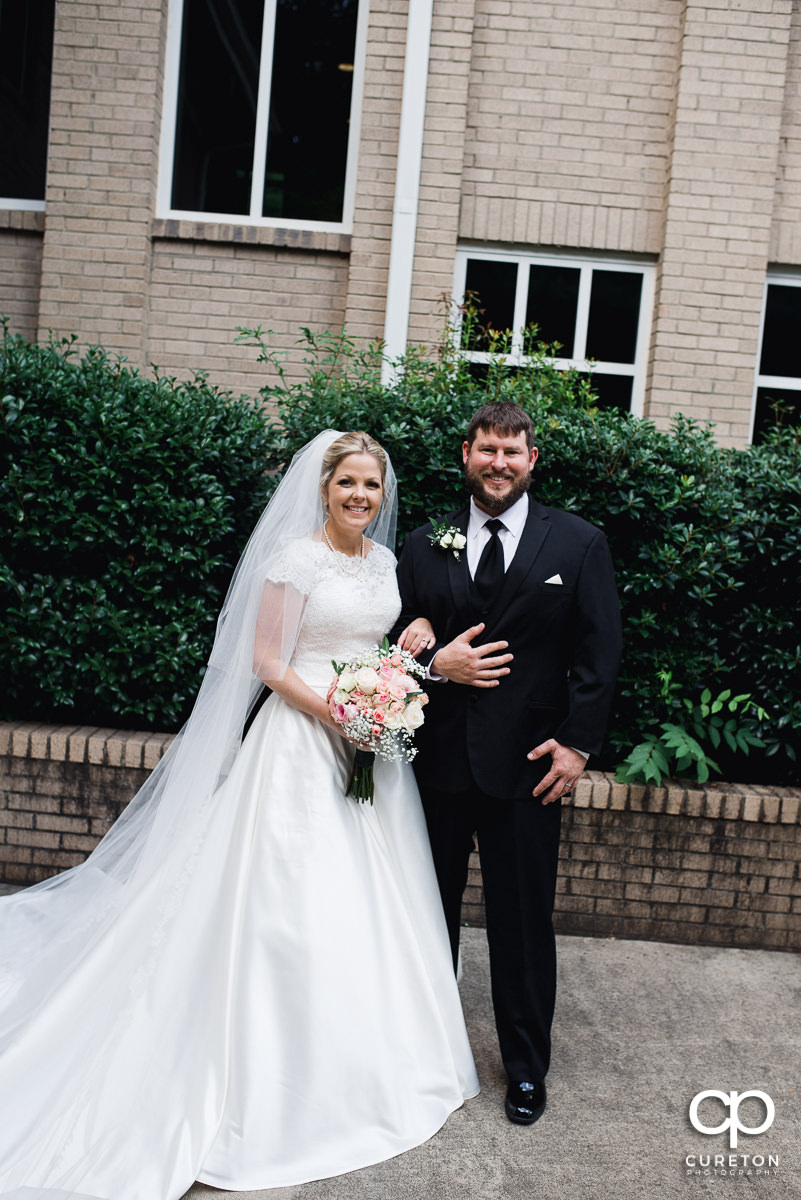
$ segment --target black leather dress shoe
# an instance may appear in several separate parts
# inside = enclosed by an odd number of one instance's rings
[[[505,1111],[509,1120],[514,1123],[527,1125],[532,1124],[539,1119],[546,1107],[546,1089],[544,1081],[537,1082],[510,1082],[507,1091],[505,1102]]]

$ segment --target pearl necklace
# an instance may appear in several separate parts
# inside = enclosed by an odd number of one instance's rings
[[[343,562],[343,558],[357,557],[346,555],[344,552],[336,550],[327,532],[327,519],[322,530],[325,541],[332,552],[336,556],[335,560],[344,574],[352,578],[360,578],[365,560],[365,537],[362,533],[361,540],[361,552],[358,565],[356,571],[351,570],[346,567]]]

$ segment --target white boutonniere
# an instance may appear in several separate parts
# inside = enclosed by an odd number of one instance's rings
[[[438,548],[453,553],[456,560],[460,562],[460,553],[466,545],[466,537],[459,529],[443,522],[439,523],[435,522],[433,518],[429,518],[433,531],[427,535],[432,544]]]

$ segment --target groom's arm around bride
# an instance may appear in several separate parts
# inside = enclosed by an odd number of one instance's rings
[[[527,495],[537,454],[530,418],[515,405],[504,403],[485,406],[473,418],[461,451],[471,503],[444,519],[466,539],[462,550],[432,540],[429,526],[407,536],[397,570],[403,609],[396,632],[418,615],[431,621],[438,641],[420,656],[432,675],[425,724],[418,733],[415,769],[425,809],[454,955],[458,945],[461,900],[474,833],[478,833],[485,896],[496,1021],[503,1061],[511,1082],[505,1109],[511,1120],[529,1124],[543,1111],[555,988],[555,956],[552,921],[559,839],[559,800],[579,778],[587,755],[601,750],[621,649],[620,618],[611,559],[603,532],[575,515],[544,507]]]

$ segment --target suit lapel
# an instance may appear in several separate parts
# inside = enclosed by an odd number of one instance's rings
[[[461,551],[458,561],[452,551],[446,551],[448,575],[454,603],[455,610],[460,611],[468,610],[471,606],[471,583],[467,561],[466,548]],[[465,508],[453,514],[449,514],[447,521],[466,535],[469,516],[469,508]]]
[[[504,576],[504,580],[488,612],[487,619],[488,625],[496,614],[504,611],[521,587],[526,576],[531,569],[543,545],[551,530],[547,509],[530,499],[528,516],[513,559]]]

